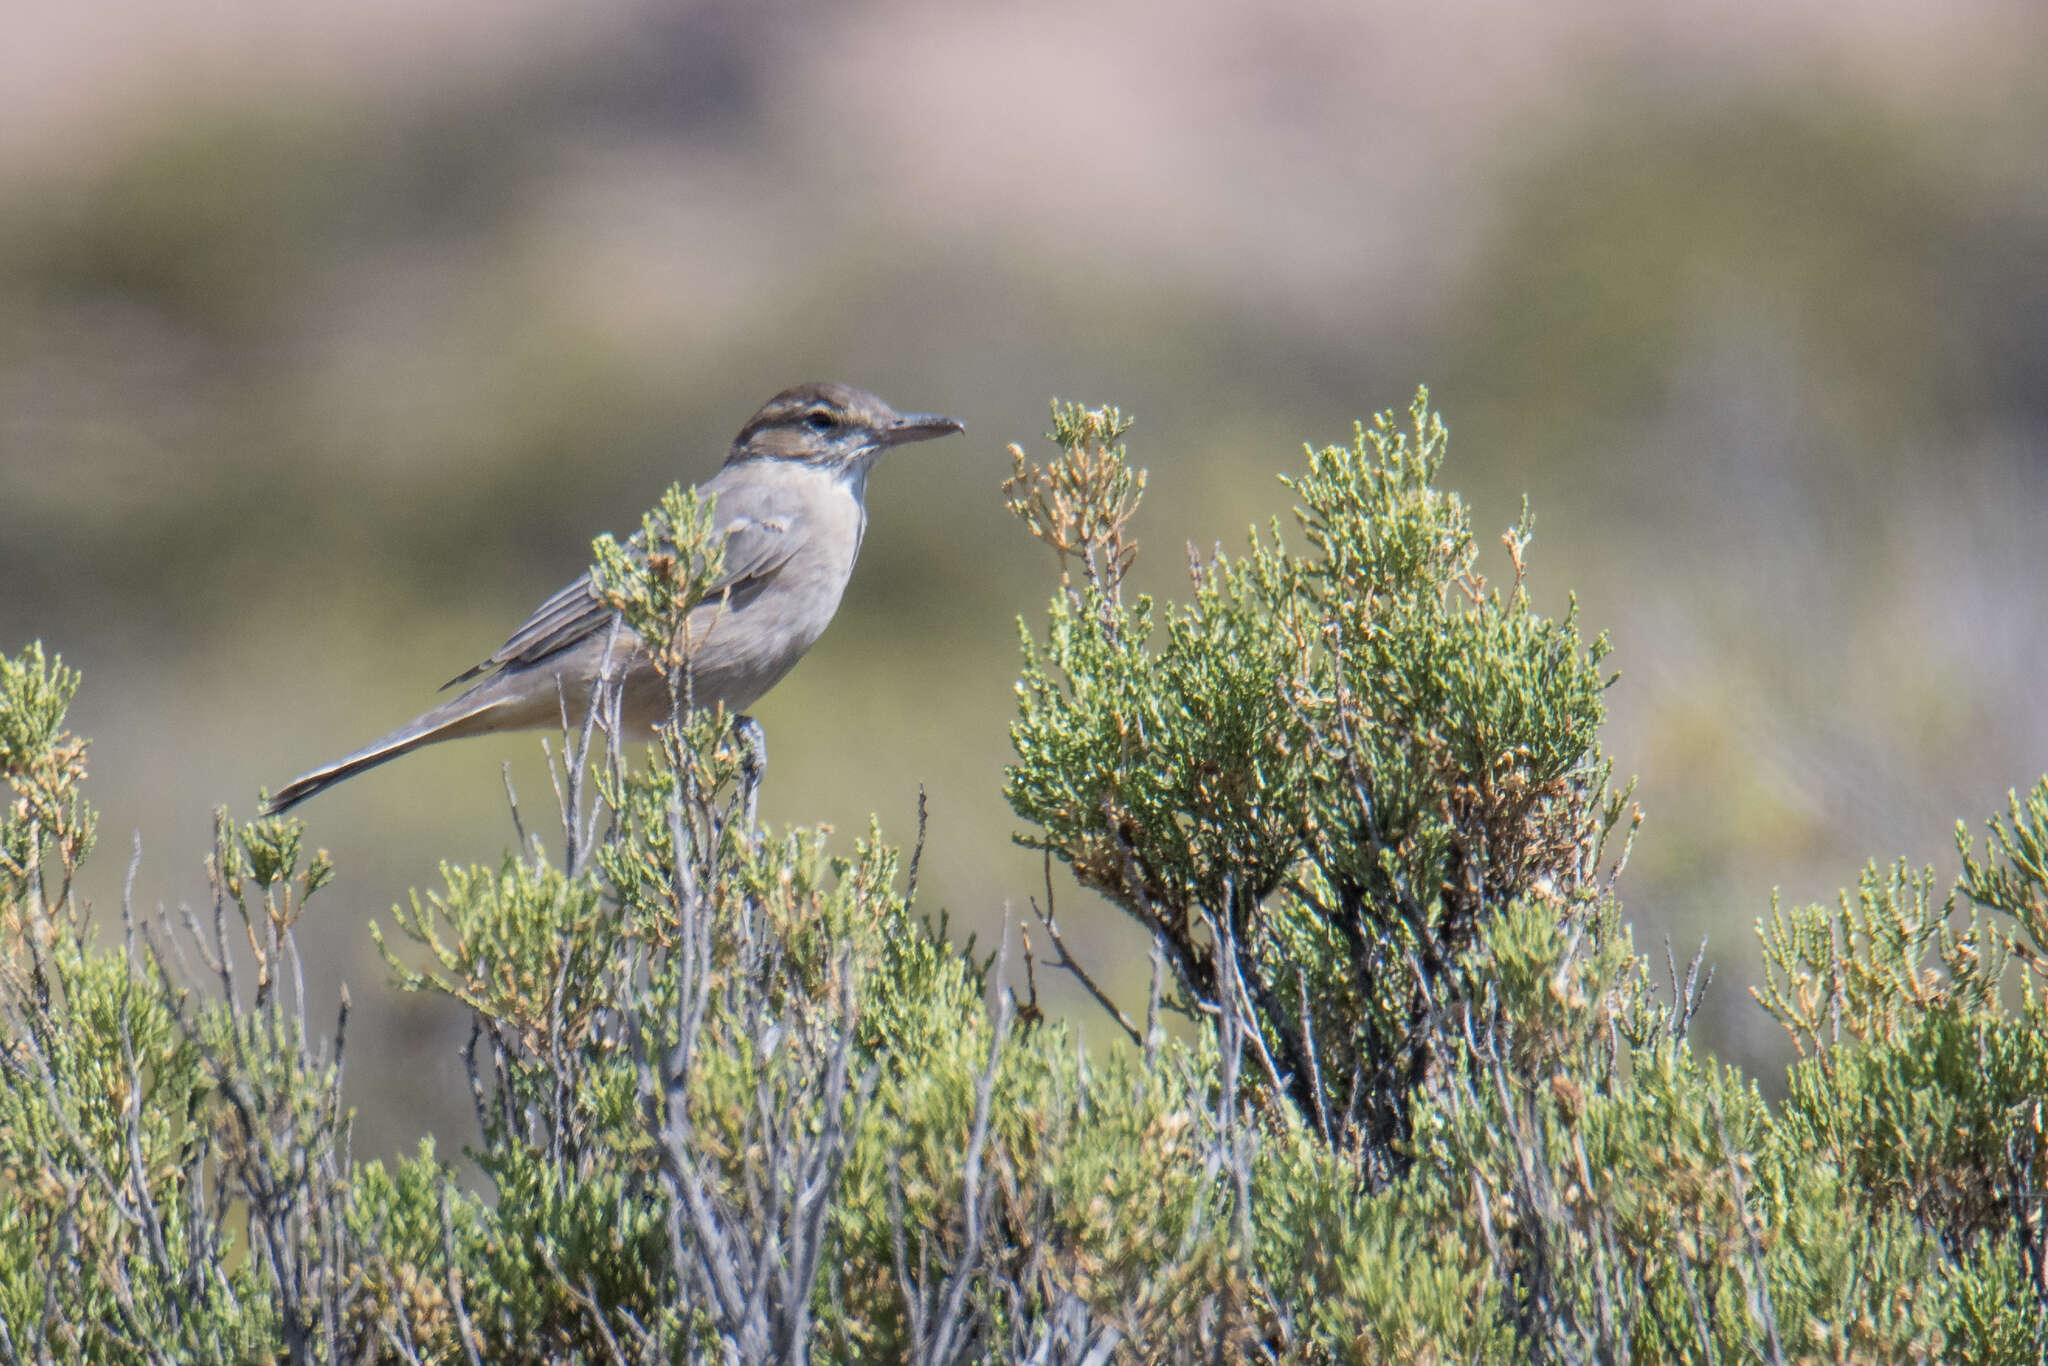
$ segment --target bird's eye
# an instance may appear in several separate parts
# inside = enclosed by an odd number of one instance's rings
[[[806,416],[804,420],[807,426],[815,432],[824,433],[833,430],[837,424],[833,416],[826,412],[820,411],[814,411]]]

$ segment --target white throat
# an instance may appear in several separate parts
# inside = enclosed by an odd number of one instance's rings
[[[859,516],[854,541],[853,555],[856,560],[863,540],[868,519],[865,504],[865,497],[868,475],[873,462],[869,460],[858,460],[846,466],[841,477],[842,485],[854,501]]]

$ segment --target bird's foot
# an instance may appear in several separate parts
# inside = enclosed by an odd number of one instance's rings
[[[758,721],[750,716],[742,715],[734,719],[733,736],[740,747],[741,803],[745,827],[750,833],[756,828],[759,789],[765,773],[767,758],[765,731]]]

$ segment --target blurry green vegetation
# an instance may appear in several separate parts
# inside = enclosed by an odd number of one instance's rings
[[[1732,289],[1795,320],[1825,380],[1855,389],[1854,417],[1872,436],[1905,422],[1951,421],[1981,407],[1997,367],[1986,366],[1969,309],[1985,301],[1956,297],[1973,270],[1969,240],[1996,229],[1955,202],[1945,169],[1915,154],[1912,132],[1879,114],[1815,104],[1802,108],[1736,108],[1694,123],[1653,115],[1593,134],[1526,180],[1502,231],[1503,249],[1473,281],[1469,294],[1498,308],[1483,326],[1468,321],[1461,363],[1514,396],[1529,442],[1561,452],[1584,444],[1586,407],[1556,382],[1564,375],[1595,377],[1604,395],[1597,409],[1626,419],[1654,412],[1666,397],[1671,361],[1705,298]]]
[[[205,908],[93,930],[72,877],[92,840],[81,743],[65,727],[76,676],[37,646],[0,663],[0,1196],[0,1359],[31,1361],[1418,1362],[2037,1361],[2048,1348],[2048,1218],[2037,1173],[2048,1084],[2048,779],[1960,846],[1959,880],[1875,865],[1839,907],[1777,908],[1763,924],[1764,1004],[1802,1051],[1782,1106],[1688,1040],[1701,977],[1639,957],[1616,895],[1633,816],[1599,749],[1606,647],[1531,605],[1526,516],[1490,583],[1462,501],[1439,486],[1446,429],[1421,400],[1308,457],[1292,531],[1194,561],[1185,598],[1126,593],[1140,475],[1115,411],[1059,407],[1045,464],[1018,450],[1011,507],[1061,561],[1048,616],[1027,629],[1007,795],[1031,842],[1109,896],[1154,942],[1150,990],[1101,1002],[1132,1040],[1097,1059],[1040,1007],[1037,984],[1072,959],[1049,905],[1029,938],[962,944],[914,904],[923,839],[906,862],[874,832],[837,858],[817,830],[762,831],[723,715],[689,714],[631,768],[615,746],[567,760],[564,861],[532,839],[495,866],[454,865],[395,914],[398,985],[463,1009],[480,1193],[459,1182],[435,1144],[393,1163],[352,1161],[339,1079],[349,1000],[330,1037],[309,1023],[295,934],[334,870],[294,821],[218,822]],[[654,574],[611,556],[616,592],[652,644],[666,644],[703,585],[696,523],[679,490],[646,528]]]

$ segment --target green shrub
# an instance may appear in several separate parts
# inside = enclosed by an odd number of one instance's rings
[[[1489,583],[1464,505],[1438,487],[1446,430],[1422,399],[1317,452],[1294,481],[1298,548],[1275,525],[1238,555],[1194,561],[1182,602],[1126,593],[1142,478],[1116,411],[1057,406],[1047,463],[1016,450],[1010,504],[1061,571],[1043,629],[1027,628],[1008,790],[1021,835],[1150,934],[1156,969],[1144,1003],[1113,1001],[1042,907],[1040,939],[1130,1039],[1099,1058],[1037,1007],[1035,964],[957,944],[913,905],[898,853],[873,833],[836,856],[817,831],[762,832],[752,818],[758,755],[724,715],[688,709],[688,647],[672,635],[716,568],[703,506],[674,491],[629,544],[597,547],[602,589],[669,669],[677,718],[635,768],[610,736],[603,696],[563,747],[562,858],[529,837],[497,867],[454,867],[394,912],[389,956],[399,989],[449,996],[471,1012],[474,1190],[429,1145],[396,1164],[354,1162],[338,1085],[348,1005],[329,1035],[306,1020],[293,927],[333,871],[292,820],[219,821],[199,913],[95,929],[71,885],[93,842],[82,743],[63,728],[77,678],[33,645],[0,668],[0,1361],[757,1362],[2039,1362],[2048,1351],[2048,1227],[2037,1169],[2048,1080],[2048,780],[1993,821],[1952,890],[1904,865],[1871,868],[1838,908],[1773,909],[1758,997],[1801,1047],[1782,1106],[1687,1042],[1702,969],[1654,971],[1634,947],[1615,889],[1638,818],[1598,747],[1607,645],[1530,605],[1527,515],[1505,538],[1507,580]]]

